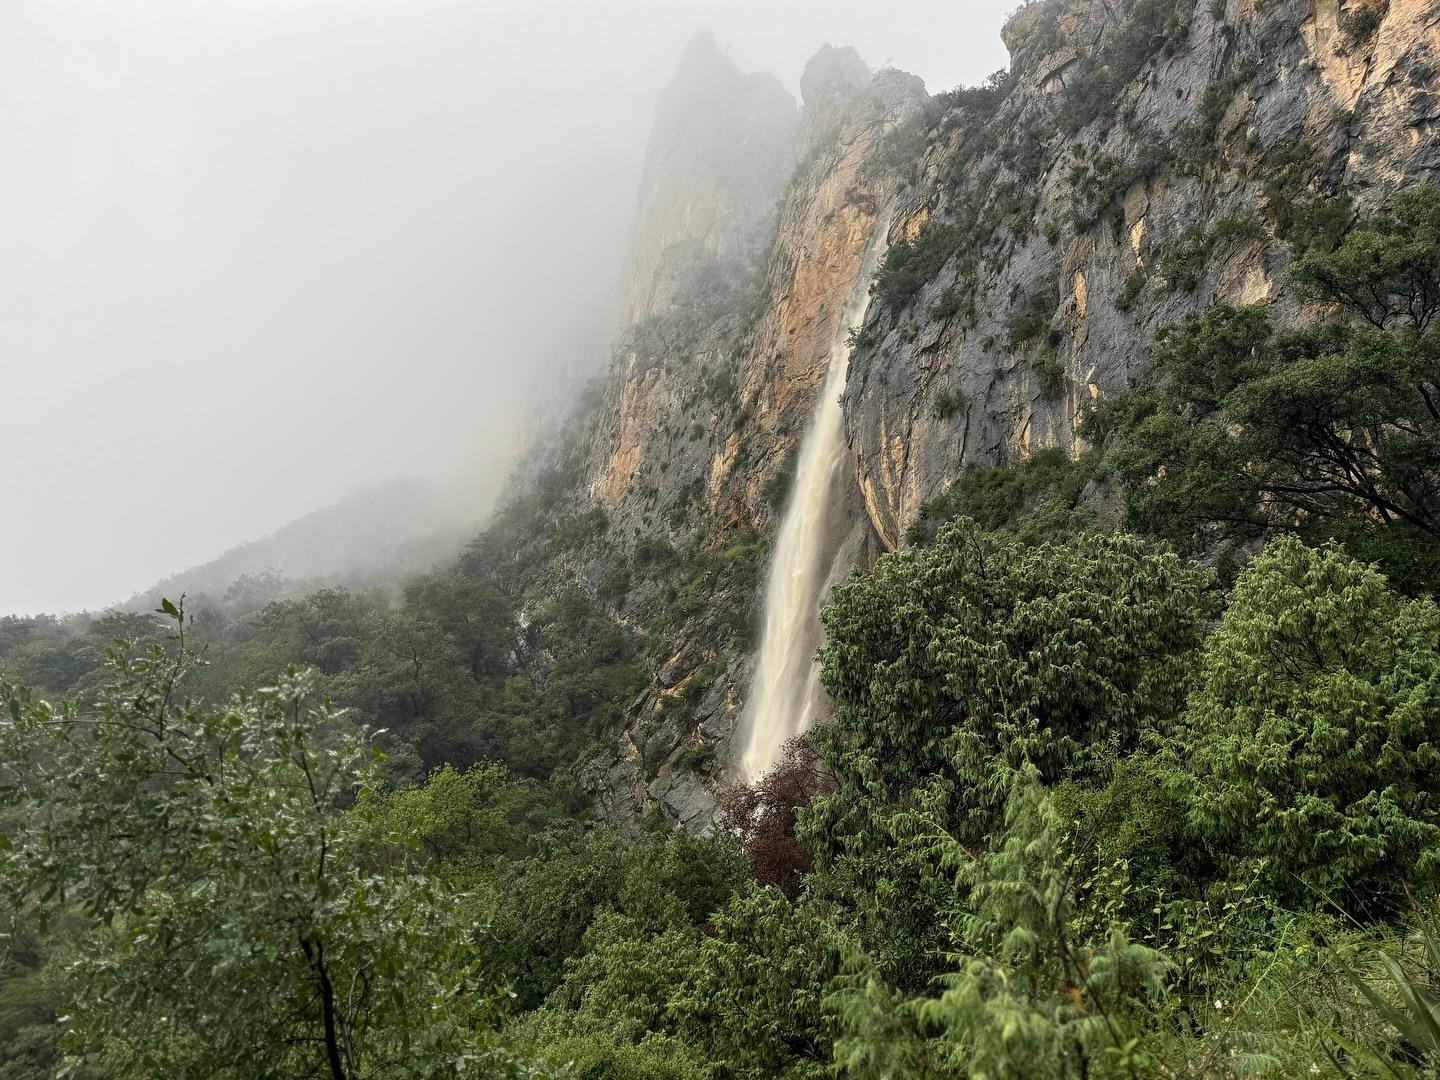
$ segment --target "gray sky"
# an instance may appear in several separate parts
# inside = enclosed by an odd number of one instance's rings
[[[0,19],[0,379],[6,461],[0,472],[0,612],[99,607],[369,483],[397,474],[444,475],[504,467],[532,415],[537,370],[571,362],[608,324],[654,97],[691,33],[709,28],[743,68],[773,70],[795,92],[802,64],[821,43],[854,44],[874,67],[888,62],[922,76],[933,91],[977,81],[1006,62],[998,31],[1011,0],[613,0],[2,0]]]

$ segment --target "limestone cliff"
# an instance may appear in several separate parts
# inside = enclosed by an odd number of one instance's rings
[[[788,465],[815,404],[830,350],[878,217],[895,196],[896,176],[874,165],[890,134],[917,115],[927,97],[919,80],[894,70],[872,74],[854,50],[826,47],[809,63],[802,80],[803,101],[778,204],[761,182],[740,193],[725,180],[731,166],[710,158],[711,139],[694,134],[712,121],[718,104],[708,95],[746,82],[738,73],[706,79],[706,89],[697,89],[683,70],[664,101],[649,160],[659,173],[647,181],[636,237],[629,327],[619,344],[594,428],[585,483],[586,499],[605,510],[610,541],[662,565],[637,568],[619,608],[626,619],[649,630],[674,615],[676,583],[663,573],[678,556],[726,561],[673,635],[676,651],[661,659],[653,689],[633,706],[616,758],[592,772],[596,796],[609,816],[625,819],[655,804],[689,825],[703,825],[713,812],[712,786],[722,770],[726,740],[736,720],[748,664],[748,623]],[[656,251],[672,251],[678,220],[691,250],[742,252],[726,241],[735,220],[757,223],[771,212],[764,261],[750,267],[742,257],[689,279],[652,273]],[[710,205],[698,192],[706,168],[731,209],[727,219],[673,212],[680,203]],[[849,513],[862,526],[856,545],[869,540],[859,500]],[[701,769],[676,767],[686,752],[705,763]]]
[[[1107,0],[1047,0],[1021,8],[1004,35],[1015,60],[999,105],[987,116],[959,97],[935,99],[924,149],[908,176],[894,238],[917,235],[921,223],[956,230],[953,253],[918,293],[875,304],[846,398],[847,429],[870,517],[887,547],[896,547],[921,504],[942,492],[964,463],[999,464],[1042,446],[1078,452],[1076,424],[1089,400],[1124,389],[1145,370],[1154,331],[1221,301],[1273,300],[1283,320],[1297,310],[1285,287],[1285,268],[1315,230],[1344,229],[1355,211],[1374,209],[1402,185],[1434,174],[1439,166],[1440,2],[1399,0],[1385,3],[1296,0],[1122,4]],[[1168,15],[1136,33],[1138,8]],[[1120,71],[1123,84],[1104,87]]]
[[[1299,314],[1284,273],[1297,251],[1345,231],[1356,215],[1440,168],[1440,0],[1039,0],[1021,7],[1006,29],[1011,71],[985,87],[928,97],[918,79],[893,70],[871,72],[853,50],[824,47],[804,72],[799,109],[772,80],[740,74],[708,41],[695,44],[660,106],[635,229],[626,327],[582,445],[567,509],[598,524],[531,586],[537,593],[574,580],[650,643],[653,678],[583,775],[600,814],[630,822],[652,809],[689,828],[709,824],[752,665],[754,606],[796,446],[813,411],[844,306],[874,231],[885,222],[897,274],[883,274],[853,356],[843,410],[854,466],[849,557],[858,563],[902,543],[908,524],[969,465],[1010,462],[1044,446],[1081,453],[1077,425],[1089,401],[1126,389],[1146,371],[1154,331],[1221,300],[1271,299],[1281,320]]]

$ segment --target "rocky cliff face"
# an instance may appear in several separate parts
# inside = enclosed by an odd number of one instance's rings
[[[859,482],[877,535],[893,549],[923,503],[941,493],[964,464],[996,465],[1044,446],[1078,453],[1077,422],[1090,401],[1126,388],[1145,371],[1155,330],[1221,302],[1273,301],[1283,318],[1296,312],[1284,284],[1286,267],[1302,246],[1440,167],[1439,113],[1440,5],[1431,0],[1336,4],[1336,0],[1237,0],[1126,5],[1107,0],[1049,0],[1022,8],[1006,29],[1014,64],[1002,98],[990,113],[965,100],[937,98],[922,152],[902,196],[893,239],[954,230],[953,251],[917,293],[878,301],[853,365],[845,412]],[[1165,15],[1135,31],[1136,8]],[[1099,98],[1117,72],[1123,80],[1110,100]]]
[[[898,177],[874,165],[889,136],[916,117],[927,99],[921,81],[893,70],[872,74],[854,50],[826,47],[809,63],[802,80],[803,105],[786,149],[768,137],[751,177],[784,162],[743,190],[726,186],[727,217],[675,211],[682,205],[710,205],[694,178],[734,169],[706,159],[731,147],[695,135],[725,103],[712,97],[747,81],[735,72],[695,85],[685,65],[663,104],[642,205],[667,208],[658,215],[642,211],[635,240],[639,276],[629,304],[633,320],[617,349],[588,454],[584,498],[607,513],[607,538],[640,562],[619,609],[628,621],[650,630],[668,621],[681,601],[680,627],[667,623],[677,648],[660,659],[654,686],[633,707],[615,759],[592,766],[593,792],[606,815],[624,820],[655,806],[686,825],[703,826],[714,812],[713,785],[723,770],[726,742],[736,723],[748,670],[753,603],[787,475],[825,375],[828,355],[878,219],[895,197]],[[729,235],[754,236],[761,221],[768,224],[762,259],[709,260],[706,272],[685,279],[649,271],[660,251],[673,260],[677,235],[691,251],[746,253]],[[870,533],[858,498],[851,512],[862,548]],[[675,596],[677,586],[697,586],[699,595]]]
[[[672,822],[699,829],[709,824],[750,672],[755,601],[797,444],[812,413],[844,307],[875,229],[884,227],[902,273],[884,273],[853,358],[843,408],[854,465],[852,559],[897,547],[924,502],[940,494],[967,465],[1011,462],[1043,446],[1080,454],[1077,426],[1089,402],[1126,388],[1146,371],[1154,331],[1220,301],[1272,300],[1283,320],[1299,311],[1284,282],[1295,252],[1347,227],[1354,215],[1440,168],[1440,0],[1041,0],[1024,6],[1005,30],[1012,70],[988,87],[930,98],[917,79],[896,71],[871,72],[852,49],[823,48],[805,71],[799,110],[771,80],[738,74],[710,43],[695,44],[660,107],[632,253],[629,319],[584,448],[570,508],[600,518],[602,535],[551,568],[550,579],[577,580],[626,623],[650,635],[654,681],[629,709],[613,750],[587,763],[585,779],[602,816],[626,822],[657,808]]]

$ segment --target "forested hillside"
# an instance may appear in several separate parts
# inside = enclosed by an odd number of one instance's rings
[[[662,103],[637,225],[627,317],[609,377],[527,461],[491,520],[453,563],[384,588],[157,599],[153,611],[0,621],[0,1078],[576,1077],[597,1080],[1440,1077],[1440,183],[1435,135],[1440,8],[1430,2],[1043,0],[1023,6],[1006,31],[1014,64],[985,84],[928,97],[913,78],[827,46],[806,69],[800,109],[772,79],[742,75],[706,40],[694,44]],[[830,713],[752,785],[734,774],[735,737],[755,664],[761,583],[845,308],[877,233],[887,244],[864,321],[848,342],[845,477],[819,661]]]
[[[184,593],[210,609],[244,615],[276,599],[301,596],[323,587],[392,588],[411,574],[449,566],[475,532],[494,493],[482,484],[464,489],[413,479],[398,479],[350,494],[334,504],[302,516],[265,537],[236,546],[208,562],[171,575],[135,595],[122,606],[128,610],[152,611],[162,597]]]

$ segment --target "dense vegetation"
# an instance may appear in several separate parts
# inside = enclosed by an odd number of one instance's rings
[[[320,672],[290,670],[257,691],[210,704],[191,695],[206,679],[182,612],[167,605],[168,634],[144,648],[112,646],[87,706],[55,705],[6,682],[4,876],[14,921],[0,998],[8,1078],[45,1075],[56,1059],[54,1015],[82,1076],[407,1076],[566,1074],[597,1077],[1178,1076],[1423,1071],[1440,1044],[1424,1039],[1429,958],[1407,944],[1407,926],[1429,926],[1440,826],[1440,612],[1431,599],[1408,599],[1344,551],[1277,539],[1245,569],[1228,599],[1207,571],[1132,537],[1091,533],[1038,544],[961,519],[834,593],[823,672],[837,717],[726,816],[735,831],[703,839],[661,830],[630,838],[573,824],[552,784],[521,779],[500,764],[437,768],[417,787],[388,784],[363,731],[319,700]],[[1418,1043],[1394,1036],[1386,1010],[1399,1010]]]

